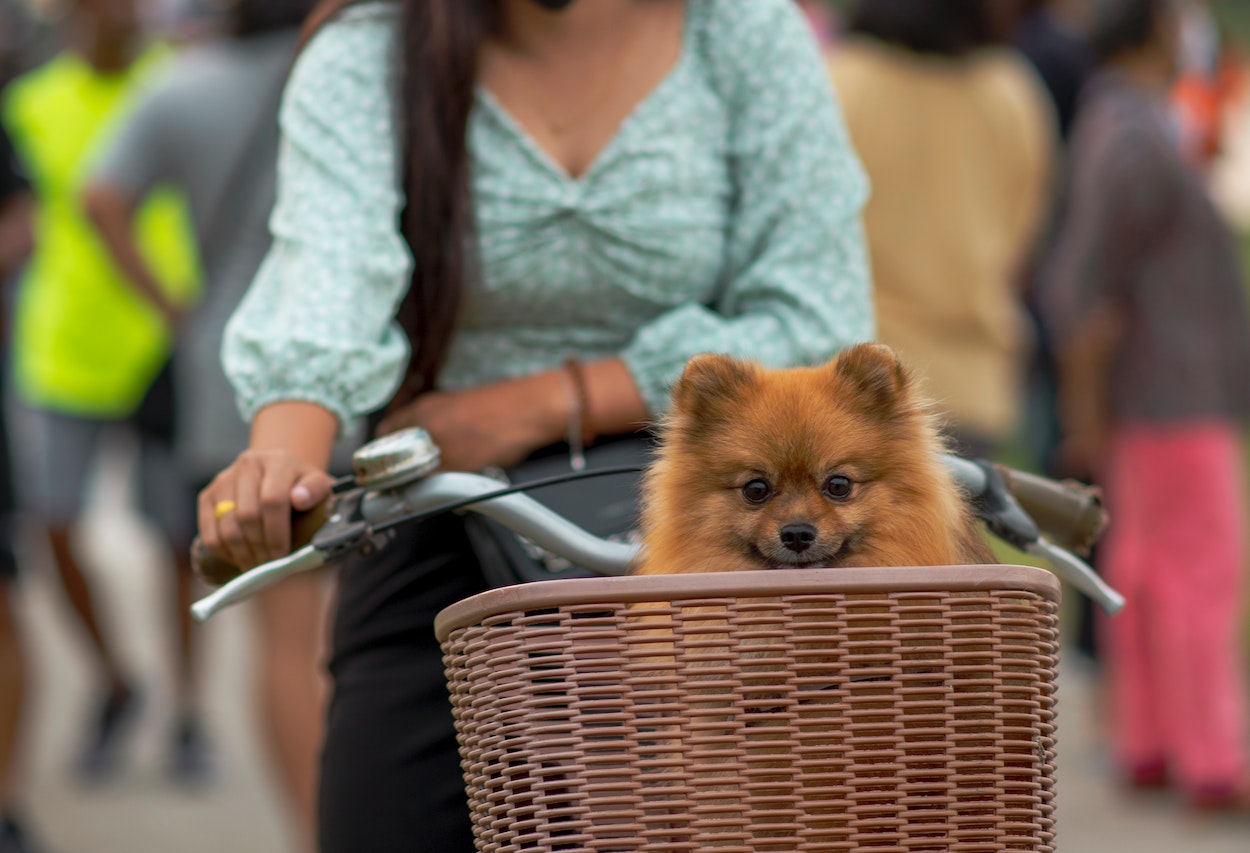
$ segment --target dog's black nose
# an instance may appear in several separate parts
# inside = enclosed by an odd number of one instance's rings
[[[780,530],[779,536],[784,547],[797,553],[801,553],[809,548],[815,543],[818,533],[817,529],[811,524],[788,524]]]

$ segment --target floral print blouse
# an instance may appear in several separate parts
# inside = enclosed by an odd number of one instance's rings
[[[859,218],[867,193],[866,179],[852,150],[815,40],[792,0],[687,0],[682,52],[672,71],[637,107],[586,173],[575,179],[565,173],[485,89],[479,88],[469,130],[479,263],[439,385],[448,391],[555,367],[572,354],[587,360],[619,355],[626,362],[653,414],[666,409],[669,388],[694,353],[717,351],[777,366],[824,361],[839,349],[874,336],[871,284]],[[411,254],[397,227],[402,201],[394,117],[396,3],[355,6],[312,38],[293,69],[282,107],[278,199],[271,220],[274,246],[227,329],[222,355],[246,418],[273,401],[300,400],[322,404],[345,422],[384,405],[399,386],[410,345],[393,318],[410,278]]]

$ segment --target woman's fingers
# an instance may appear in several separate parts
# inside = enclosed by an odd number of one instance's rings
[[[290,490],[290,498],[292,507],[299,511],[308,511],[329,497],[332,491],[334,480],[328,473],[316,470],[310,470],[300,475]]]
[[[250,568],[252,564],[250,556],[242,547],[243,535],[235,516],[237,505],[235,499],[236,489],[232,469],[228,469],[216,477],[209,486],[200,493],[198,501],[198,520],[201,541],[207,549],[222,558],[243,569]]]
[[[219,528],[228,546],[247,557],[249,567],[268,560],[268,546],[261,490],[265,475],[262,461],[249,452],[242,455],[235,463],[234,487],[236,507],[234,512],[219,521]]]
[[[222,556],[226,556],[218,532],[215,514],[215,507],[220,499],[216,496],[220,493],[216,488],[222,475],[218,475],[209,485],[199,493],[197,501],[197,524],[201,541],[206,548]]]
[[[284,556],[291,551],[292,504],[291,496],[294,484],[298,478],[299,472],[289,459],[283,459],[280,463],[272,464],[265,469],[258,490],[259,508],[262,531],[263,550],[265,562]]]
[[[291,544],[292,508],[304,510],[314,506],[330,494],[334,481],[328,474],[307,465],[288,453],[246,451],[199,495],[198,513],[202,543],[211,551],[245,569],[289,554]]]

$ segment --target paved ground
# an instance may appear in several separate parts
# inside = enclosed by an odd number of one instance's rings
[[[258,739],[251,685],[252,615],[245,606],[222,614],[203,628],[207,719],[216,745],[218,772],[213,785],[196,791],[172,785],[163,768],[169,721],[169,619],[166,558],[151,530],[125,508],[128,498],[119,465],[105,471],[97,487],[94,507],[81,532],[79,547],[90,559],[98,593],[127,660],[144,683],[143,716],[135,728],[130,765],[122,777],[106,787],[84,787],[75,781],[67,766],[78,744],[84,715],[93,696],[83,649],[43,551],[30,545],[24,586],[25,626],[33,640],[35,687],[26,742],[33,816],[51,853],[295,853]]]
[[[104,477],[95,508],[83,532],[83,546],[98,557],[96,565],[111,617],[110,626],[122,638],[128,658],[146,678],[148,699],[129,771],[113,786],[88,790],[74,784],[66,769],[88,695],[82,658],[38,550],[33,550],[24,593],[28,629],[36,641],[39,683],[31,715],[32,730],[28,741],[34,813],[52,853],[285,853],[291,849],[277,800],[270,785],[252,721],[249,613],[244,609],[224,614],[207,627],[210,697],[209,720],[218,742],[221,771],[214,786],[199,793],[170,787],[160,766],[168,705],[161,686],[167,683],[161,611],[160,556],[147,529],[120,507],[126,495],[112,478]],[[1250,848],[1250,819],[1240,823],[1198,822],[1183,816],[1166,797],[1128,799],[1105,782],[1103,758],[1096,739],[1092,678],[1073,655],[1067,655],[1061,687],[1059,813],[1061,853],[1246,853]]]

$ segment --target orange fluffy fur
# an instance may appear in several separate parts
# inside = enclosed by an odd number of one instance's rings
[[[776,568],[979,564],[997,562],[979,535],[976,520],[938,455],[944,448],[927,401],[918,392],[914,378],[891,349],[875,343],[851,347],[821,367],[770,369],[715,354],[692,358],[674,389],[672,410],[661,428],[661,449],[643,482],[643,549],[635,574],[663,574]]]

